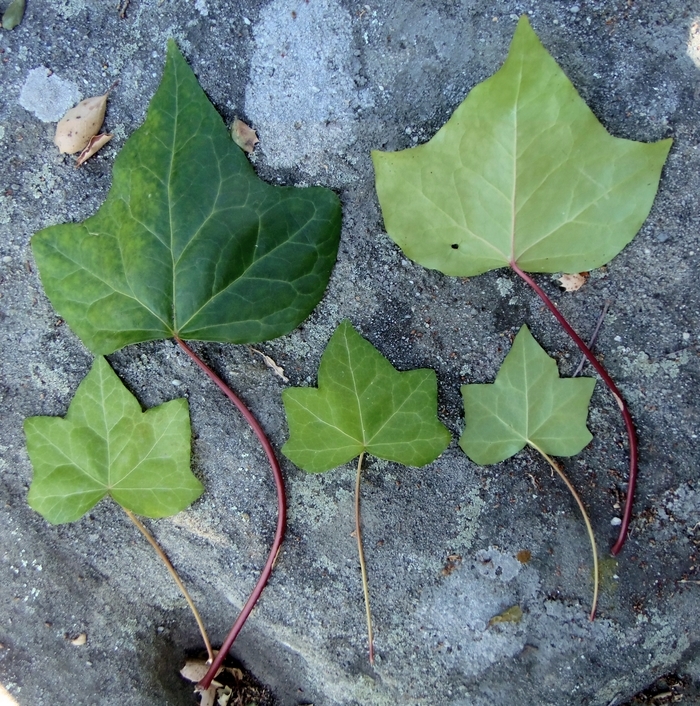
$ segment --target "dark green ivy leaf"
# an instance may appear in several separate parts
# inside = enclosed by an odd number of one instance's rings
[[[82,223],[52,226],[34,235],[32,246],[46,292],[58,312],[94,353],[106,354],[131,343],[170,337],[239,343],[260,341],[285,334],[306,318],[322,297],[337,255],[341,215],[339,199],[329,190],[321,188],[274,187],[259,180],[242,151],[232,142],[223,121],[205,95],[192,72],[171,39],[163,78],[149,108],[145,124],[132,135],[115,161],[112,188],[99,212]]]

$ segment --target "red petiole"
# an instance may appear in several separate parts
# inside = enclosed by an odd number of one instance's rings
[[[579,336],[545,293],[529,275],[520,268],[515,261],[511,259],[510,266],[537,294],[559,322],[600,376],[613,395],[622,414],[628,437],[630,462],[628,487],[622,521],[617,541],[611,549],[611,553],[615,556],[620,552],[626,540],[631,517],[637,474],[637,441],[635,428],[629,411],[619,390],[605,369],[585,343]]]
[[[283,540],[286,523],[286,499],[283,479],[278,461],[271,444],[259,423],[241,400],[216,373],[211,370],[182,340],[175,336],[175,340],[178,344],[197,365],[219,388],[239,410],[258,438],[266,454],[271,467],[275,482],[278,502],[278,518],[275,536],[267,561],[255,587],[203,679],[196,686],[204,690],[208,689],[230,649],[258,600],[269,578]]]

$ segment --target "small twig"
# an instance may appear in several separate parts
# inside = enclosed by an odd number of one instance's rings
[[[610,300],[606,300],[601,313],[598,318],[592,335],[588,344],[588,348],[592,351],[596,341],[603,322],[611,303]],[[582,372],[587,357],[584,355],[578,365],[572,376],[575,378]]]
[[[631,517],[637,474],[637,442],[636,433],[630,412],[619,390],[609,374],[580,337],[546,294],[532,278],[518,266],[515,261],[511,259],[510,266],[536,293],[579,348],[600,376],[613,395],[621,412],[627,432],[629,447],[629,470],[628,489],[618,539],[611,549],[612,556],[616,556],[621,550],[626,540]]]
[[[174,336],[177,343],[206,375],[210,378],[238,409],[255,433],[265,452],[271,467],[276,487],[278,503],[278,519],[274,540],[264,568],[251,594],[205,676],[197,686],[205,691],[209,687],[219,668],[226,658],[232,645],[258,600],[268,580],[280,549],[286,526],[286,498],[283,479],[280,467],[273,448],[261,426],[245,405],[223,380],[200,359],[179,337]]]
[[[689,584],[700,585],[700,580],[695,580],[681,579],[676,581],[676,583]]]
[[[204,624],[198,611],[193,601],[175,569],[169,559],[152,534],[130,510],[123,508],[129,518],[139,530],[151,545],[165,565],[187,602],[190,609],[194,616],[198,626],[208,654],[209,662],[214,659],[214,654]]]
[[[584,520],[588,534],[592,550],[593,556],[594,592],[591,611],[589,618],[590,621],[594,621],[597,608],[599,584],[599,571],[597,549],[593,530],[588,515],[581,499],[574,487],[555,461],[530,441],[528,443],[544,457],[554,471],[558,474],[565,484],[577,503]]]
[[[364,455],[363,451],[358,458],[355,494],[355,521],[356,529],[355,531],[357,542],[366,612],[369,647],[369,658],[370,664],[374,664],[373,630],[372,625],[368,580],[362,540],[360,514],[360,489],[362,466]]]

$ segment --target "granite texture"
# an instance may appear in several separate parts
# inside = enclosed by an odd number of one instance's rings
[[[439,414],[456,439],[442,457],[422,470],[370,459],[363,484],[363,515],[378,657],[374,669],[367,661],[363,603],[353,530],[353,464],[321,476],[308,476],[283,458],[289,505],[289,531],[269,585],[233,651],[287,705],[619,706],[665,673],[700,680],[698,600],[700,301],[698,262],[700,255],[700,71],[686,52],[697,2],[506,0],[413,0],[368,4],[338,0],[131,0],[122,19],[115,4],[72,0],[29,0],[23,24],[0,35],[0,476],[0,681],[20,706],[192,704],[195,697],[177,673],[185,655],[201,649],[196,626],[174,584],[118,506],[104,502],[75,524],[51,527],[26,504],[32,474],[21,429],[25,416],[63,415],[92,357],[46,301],[28,243],[38,228],[94,214],[108,192],[114,156],[141,121],[162,72],[166,40],[173,36],[226,122],[238,115],[257,130],[261,141],[252,159],[259,174],[272,183],[331,186],[343,199],[344,223],[338,261],[323,303],[297,331],[258,347],[283,367],[292,385],[314,384],[319,357],[337,323],[346,317],[400,369],[433,367],[439,377]],[[537,457],[526,452],[492,468],[470,464],[455,442],[463,424],[459,384],[492,381],[517,329],[525,322],[567,375],[579,363],[577,351],[533,294],[505,269],[462,281],[410,263],[385,234],[373,183],[370,149],[401,149],[430,139],[472,87],[499,68],[522,12],[602,122],[616,136],[645,141],[675,138],[651,215],[635,240],[574,295],[563,293],[549,275],[537,278],[584,337],[588,337],[606,300],[611,302],[596,348],[630,404],[640,435],[640,477],[630,540],[618,560],[605,559],[599,618],[586,620],[591,588],[588,540],[573,500]],[[244,421],[171,341],[129,346],[108,359],[145,407],[184,395],[191,401],[194,471],[207,487],[202,499],[176,517],[149,523],[191,589],[215,642],[222,640],[263,566],[276,522],[275,490],[263,454]],[[564,466],[587,503],[602,549],[612,541],[626,478],[626,440],[616,405],[598,384],[588,420],[594,441]],[[287,435],[280,394],[285,384],[246,346],[202,344],[195,347],[248,402],[279,450]],[[106,91],[117,79],[105,121],[115,138],[80,170],[53,146],[53,122],[70,102]],[[515,603],[525,611],[521,623],[488,627],[489,619]],[[514,558],[522,549],[532,553],[528,564]],[[88,639],[81,647],[69,640],[82,632]]]

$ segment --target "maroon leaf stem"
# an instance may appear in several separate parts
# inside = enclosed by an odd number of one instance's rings
[[[266,454],[271,467],[275,482],[278,502],[278,518],[275,536],[267,561],[255,587],[206,674],[197,686],[205,690],[209,687],[239,633],[258,600],[269,578],[284,536],[286,521],[286,499],[283,479],[278,461],[271,444],[259,423],[241,400],[182,340],[175,336],[176,342],[198,366],[219,388],[239,410],[258,438]]]
[[[621,526],[617,541],[611,549],[612,556],[616,556],[621,550],[626,540],[631,516],[637,473],[637,442],[635,428],[629,411],[619,390],[605,369],[582,339],[578,335],[547,295],[527,273],[520,269],[516,262],[511,259],[510,266],[537,294],[559,322],[603,380],[614,396],[623,417],[628,436],[630,461],[628,487]]]

